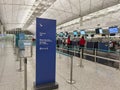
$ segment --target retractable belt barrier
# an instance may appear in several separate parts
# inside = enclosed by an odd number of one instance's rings
[[[101,51],[100,49],[86,48],[81,47],[80,46],[81,50],[75,49],[76,48],[71,48],[70,47],[69,52],[76,53],[80,53],[80,64],[78,64],[78,66],[83,67],[82,62],[83,61],[82,58],[82,54],[85,55],[94,57],[94,62],[96,63],[97,62],[97,58],[104,59],[109,61],[113,61],[119,63],[119,69],[120,71],[120,52],[117,52],[104,50]],[[113,59],[100,56],[97,56],[97,53],[98,51],[101,52],[113,53],[118,54],[118,57],[119,59]],[[94,55],[82,52],[82,49],[86,50],[94,50],[95,51]],[[66,47],[61,47],[56,49],[60,51],[61,49],[63,52],[63,50],[67,51],[69,49]],[[75,54],[74,53],[74,55],[75,55]]]
[[[70,57],[71,61],[70,72],[70,79],[66,81],[68,82],[66,83],[73,84],[75,83],[75,80],[73,80],[73,55],[66,54],[59,51],[56,52],[59,53],[60,56],[60,54]],[[66,50],[65,48],[64,50]],[[69,52],[69,49],[68,50]]]

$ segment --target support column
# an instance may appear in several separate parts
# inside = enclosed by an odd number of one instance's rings
[[[0,25],[1,30],[1,34],[4,34],[4,29],[3,25]]]
[[[80,17],[80,27],[83,26],[83,17]]]

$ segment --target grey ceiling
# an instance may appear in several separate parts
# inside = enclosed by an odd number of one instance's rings
[[[120,0],[56,0],[56,2],[40,16],[37,17],[40,17],[45,18],[56,19],[57,21],[57,25],[59,25],[72,20],[76,18],[84,16],[89,14],[100,10],[120,3]],[[7,30],[10,30],[14,28],[22,28],[25,22],[24,22],[28,14],[29,14],[32,7],[35,1],[36,0],[0,0],[0,18],[4,25]],[[35,31],[35,26],[34,24],[27,28],[33,32]],[[46,0],[48,1],[50,0]]]

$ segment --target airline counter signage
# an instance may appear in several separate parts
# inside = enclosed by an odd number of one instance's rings
[[[37,18],[36,21],[36,77],[35,88],[39,90],[46,89],[46,90],[52,88],[50,89],[54,89],[58,88],[58,84],[54,81],[57,81],[55,80],[56,76],[55,78],[56,70],[56,20],[52,20],[48,19]],[[49,84],[49,88],[48,86]]]

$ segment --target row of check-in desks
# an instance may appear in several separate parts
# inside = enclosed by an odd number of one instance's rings
[[[100,63],[104,65],[110,66],[115,68],[119,68],[119,63],[118,62],[109,60],[109,59],[118,60],[119,60],[119,53],[115,52],[110,52],[100,51],[96,50],[96,56],[105,57],[103,58],[96,57],[96,61],[98,63]],[[83,55],[85,56],[83,58],[87,60],[95,62],[95,57],[93,56],[89,56],[92,55],[95,55],[95,50],[84,49],[84,53],[87,53]],[[58,49],[57,47],[57,50],[63,53],[69,54],[74,56],[79,57],[81,56],[79,51],[75,51],[72,49],[69,50],[69,52],[67,48],[62,48]],[[110,58],[108,59],[103,59],[105,58]],[[85,55],[87,54],[91,54],[90,55]]]

